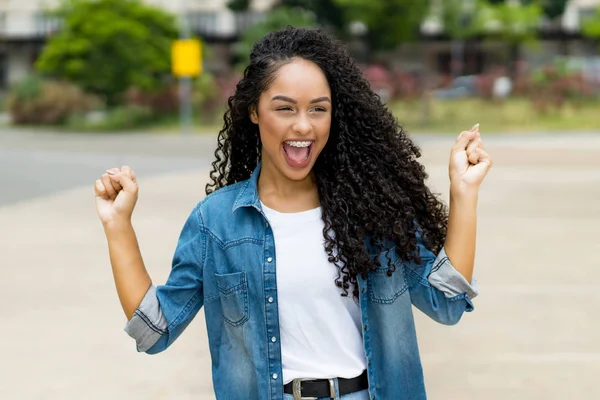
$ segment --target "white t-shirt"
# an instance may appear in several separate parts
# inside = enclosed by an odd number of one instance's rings
[[[354,299],[350,290],[347,297],[341,297],[341,290],[335,284],[338,271],[334,264],[329,262],[324,248],[323,227],[320,208],[296,213],[281,213],[261,205],[273,231],[275,244],[278,303],[284,385],[297,378],[352,378],[361,374],[367,368],[362,338],[360,307]]]

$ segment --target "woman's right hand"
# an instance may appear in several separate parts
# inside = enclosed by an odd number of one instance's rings
[[[138,198],[138,183],[133,170],[126,166],[120,168],[110,168],[100,179],[95,182],[95,195],[97,212],[104,226],[116,224],[130,223],[132,214]]]

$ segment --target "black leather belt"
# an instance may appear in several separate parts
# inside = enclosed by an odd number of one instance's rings
[[[284,393],[294,395],[296,399],[312,398],[335,397],[335,390],[333,386],[333,379],[327,379],[307,380],[297,379],[284,386]],[[359,376],[351,379],[337,378],[339,391],[340,396],[343,395],[363,390],[368,389],[368,381],[367,372],[365,371]],[[294,390],[296,387],[296,394]]]

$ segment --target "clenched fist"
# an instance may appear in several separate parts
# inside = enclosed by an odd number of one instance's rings
[[[107,170],[105,174],[100,179],[95,182],[95,190],[96,206],[98,214],[103,224],[107,225],[125,223],[130,223],[132,214],[138,198],[138,183],[133,170],[126,166],[120,168],[114,168]]]
[[[462,132],[456,140],[451,152],[449,171],[451,186],[460,190],[466,189],[471,190],[477,190],[491,168],[493,163],[491,156],[486,152],[479,130],[479,124],[476,124],[471,130]]]

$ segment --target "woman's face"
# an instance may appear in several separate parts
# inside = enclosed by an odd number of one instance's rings
[[[251,119],[259,128],[262,145],[262,168],[282,175],[287,179],[297,181],[305,179],[309,174],[317,158],[323,149],[329,137],[332,114],[331,91],[325,75],[317,65],[304,59],[297,59],[281,67],[269,88],[261,94],[256,111],[251,113]]]

